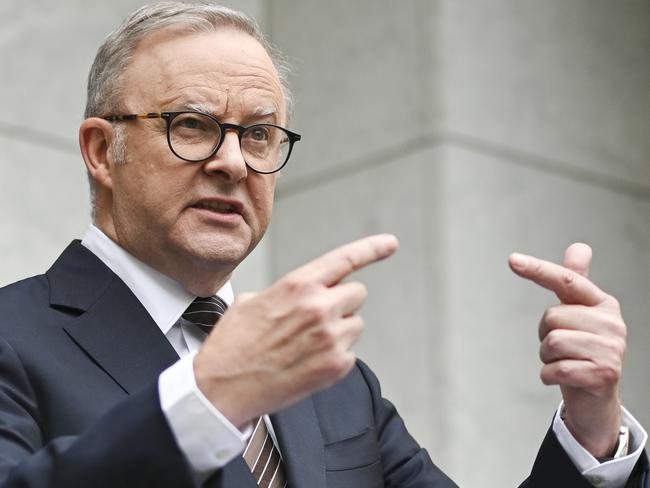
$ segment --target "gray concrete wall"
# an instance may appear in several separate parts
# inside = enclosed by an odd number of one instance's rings
[[[650,283],[650,28],[650,4],[643,1],[567,0],[415,0],[403,1],[233,0],[228,4],[254,14],[295,65],[293,81],[297,104],[293,127],[304,136],[280,182],[275,215],[269,237],[235,277],[238,290],[259,288],[285,272],[336,245],[372,232],[395,231],[403,246],[396,257],[358,274],[371,291],[363,313],[369,326],[357,349],[382,379],[385,394],[395,402],[413,433],[430,451],[434,460],[463,486],[512,487],[527,474],[559,398],[558,392],[539,383],[536,326],[543,308],[554,301],[551,295],[513,277],[506,267],[507,255],[515,249],[558,260],[567,244],[580,239],[595,247],[593,278],[621,299],[631,332],[623,400],[647,426],[650,422],[645,374],[650,365],[647,293]],[[0,201],[5,217],[0,242],[0,284],[43,271],[71,238],[81,236],[88,222],[87,189],[82,162],[76,150],[76,129],[81,119],[86,72],[101,40],[138,1],[130,0],[109,3],[77,0],[29,3],[9,0],[0,4]]]
[[[558,390],[540,384],[536,326],[544,308],[555,301],[549,293],[517,280],[507,269],[507,255],[515,249],[558,261],[567,245],[579,239],[593,245],[595,252],[593,278],[621,298],[630,329],[624,401],[645,423],[650,422],[645,374],[648,369],[647,294],[649,279],[650,114],[650,5],[646,2],[494,0],[490,1],[330,2],[272,2],[269,25],[276,41],[298,60],[295,81],[298,103],[295,124],[306,136],[281,186],[270,248],[275,276],[334,245],[374,231],[394,231],[403,241],[399,256],[360,275],[370,283],[371,296],[364,312],[369,326],[357,350],[380,374],[386,395],[395,401],[415,435],[461,486],[511,487],[526,476],[559,399]]]
[[[630,329],[624,401],[646,425],[650,421],[645,374],[649,369],[647,314],[647,292],[650,284],[649,209],[650,131],[650,6],[647,2],[574,1],[538,1],[442,2],[437,41],[441,115],[437,123],[445,147],[444,180],[446,223],[442,231],[446,249],[448,312],[447,320],[452,324],[448,352],[456,364],[448,370],[454,430],[460,434],[449,465],[465,486],[480,486],[487,477],[497,486],[512,486],[526,467],[559,396],[556,389],[544,387],[536,380],[539,368],[535,328],[542,308],[555,300],[553,296],[514,279],[503,264],[508,252],[517,249],[558,260],[569,243],[583,240],[594,247],[593,278],[607,290],[620,297]],[[485,457],[476,470],[465,471],[465,447],[475,445]],[[512,453],[512,465],[509,469],[504,453]]]

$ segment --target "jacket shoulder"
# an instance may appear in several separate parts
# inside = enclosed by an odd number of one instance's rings
[[[47,324],[60,323],[62,319],[70,316],[69,311],[60,310],[50,307],[50,285],[46,275],[37,275],[0,288],[0,336],[6,341],[13,344],[31,341],[35,333],[42,334]]]
[[[27,313],[35,306],[49,303],[49,284],[46,275],[41,274],[18,281],[0,288],[0,317],[4,318],[0,322],[6,322],[7,314],[11,314],[20,312]]]

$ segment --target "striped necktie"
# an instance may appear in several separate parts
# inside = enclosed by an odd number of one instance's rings
[[[280,454],[273,441],[262,417],[256,420],[254,430],[243,456],[260,488],[285,488],[287,484],[285,471]],[[208,334],[227,309],[227,304],[217,296],[197,297],[190,305],[182,315],[183,319],[195,325]]]
[[[258,417],[253,433],[249,441],[243,456],[253,475],[260,488],[285,488],[287,485],[286,475],[280,454],[274,443],[262,417]]]
[[[191,303],[182,316],[183,319],[195,325],[202,330],[209,334],[212,328],[225,312],[227,308],[227,304],[222,299],[215,295],[208,297],[198,297]]]

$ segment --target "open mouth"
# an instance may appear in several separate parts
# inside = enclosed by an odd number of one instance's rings
[[[234,213],[240,213],[240,212],[236,205],[230,203],[214,201],[208,202],[200,202],[192,206],[195,208],[204,209],[219,213],[223,213],[227,214]]]

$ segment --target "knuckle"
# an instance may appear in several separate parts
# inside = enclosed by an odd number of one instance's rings
[[[538,338],[540,342],[543,341],[544,338],[548,332],[549,328],[543,316],[538,325]]]
[[[614,296],[608,295],[607,296],[607,300],[610,307],[620,313],[621,309],[621,305],[619,301]]]
[[[556,329],[561,327],[562,320],[561,315],[562,317],[561,311],[556,307],[549,307],[544,313],[542,318],[542,322],[546,324],[549,329]]]
[[[607,364],[605,365],[600,365],[598,368],[597,375],[603,383],[609,384],[613,384],[617,383],[620,379],[621,375],[621,369],[619,365],[615,364]]]
[[[612,343],[611,347],[613,352],[614,353],[616,358],[620,358],[621,359],[624,357],[626,349],[626,341],[623,339],[615,339]]]
[[[604,312],[604,313],[599,314],[596,324],[597,328],[596,332],[603,337],[618,338],[625,341],[627,334],[627,327],[621,315],[615,312],[611,313]]]
[[[540,374],[540,378],[543,384],[547,385],[551,385],[555,383],[553,380],[550,369],[550,368],[546,367],[546,366],[541,369]]]
[[[627,328],[624,322],[621,321],[620,324],[619,331],[619,335],[624,342],[627,338]]]
[[[280,283],[284,290],[283,291],[291,296],[295,296],[304,294],[308,290],[312,287],[311,281],[302,275],[296,272],[293,272],[286,275],[280,282]]]
[[[549,362],[550,358],[550,355],[548,351],[544,345],[542,344],[539,349],[539,357],[542,362],[545,363]]]
[[[313,373],[321,387],[326,387],[331,385],[338,381],[348,374],[354,365],[356,360],[356,356],[352,351],[346,350],[340,350],[333,353],[325,355],[319,363]]]
[[[360,316],[356,315],[351,322],[352,329],[358,332],[359,333],[364,329],[365,325],[365,320]]]
[[[299,312],[303,319],[307,324],[316,324],[324,322],[327,318],[328,312],[324,305],[313,301],[308,301],[310,302],[305,302],[299,305]]]
[[[627,330],[626,326],[624,322],[620,316],[616,316],[611,322],[611,328],[613,333],[617,336],[623,339],[623,342],[627,336]]]
[[[312,331],[311,338],[315,345],[317,345],[318,349],[331,349],[335,347],[337,343],[337,339],[335,335],[331,329],[324,327],[318,327]]]
[[[543,314],[541,318],[539,323],[539,327],[540,333],[544,330],[548,328],[550,326],[552,318],[551,317],[552,313],[551,313],[550,309],[546,309]]]
[[[360,267],[360,263],[358,262],[358,258],[351,252],[342,253],[340,257],[344,264],[345,270],[345,275],[350,274]]]
[[[560,382],[567,380],[571,376],[573,369],[571,365],[567,362],[564,361],[560,361],[555,364],[556,375]]]
[[[551,330],[547,335],[543,342],[545,346],[549,353],[556,355],[560,353],[562,349],[563,343],[562,337],[560,335],[557,330]]]
[[[363,319],[359,318],[352,319],[354,320],[349,320],[344,333],[343,340],[340,342],[343,344],[353,344],[357,342],[363,331],[364,327],[364,323]]]
[[[576,278],[576,273],[573,271],[569,269],[564,269],[562,273],[562,281],[564,285],[568,288],[572,288],[575,284]]]

